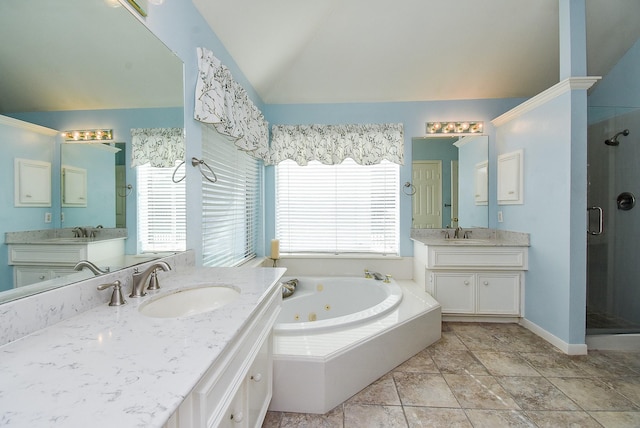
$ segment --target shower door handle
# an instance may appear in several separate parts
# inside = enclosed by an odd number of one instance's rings
[[[603,232],[603,210],[601,207],[597,206],[587,207],[587,211],[597,211],[598,213],[598,231],[593,231],[587,230],[587,234],[588,233],[592,235],[601,235]],[[588,218],[588,223],[590,219],[590,215]]]

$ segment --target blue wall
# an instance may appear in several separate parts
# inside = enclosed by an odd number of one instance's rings
[[[484,100],[378,103],[326,104],[318,105],[267,105],[264,110],[266,119],[272,124],[314,124],[371,123],[404,123],[405,163],[400,170],[400,183],[411,181],[412,138],[424,136],[426,121],[467,120],[479,120],[485,122],[485,134],[489,135],[489,157],[493,159],[494,145],[494,128],[489,121],[521,103],[523,99],[492,99]],[[401,194],[400,205],[400,256],[413,256],[413,248],[410,236],[412,211],[411,198]],[[274,166],[265,167],[265,202],[266,243],[275,235],[274,207],[275,196],[274,187]],[[495,167],[491,164],[489,176],[490,201],[495,200],[494,190],[496,181]],[[495,203],[489,206],[490,211],[495,209]]]
[[[4,232],[47,229],[53,227],[53,223],[45,223],[45,213],[51,213],[55,217],[55,208],[57,198],[52,194],[52,207],[14,207],[14,158],[21,158],[48,162],[53,164],[56,156],[54,135],[47,135],[8,125],[0,124],[0,180],[3,184],[0,188],[0,235],[4,241]],[[13,270],[7,265],[8,258],[7,245],[0,245],[0,291],[13,288]]]
[[[131,159],[131,128],[183,127],[184,114],[182,108],[158,108],[153,109],[94,110],[90,111],[72,111],[29,113],[12,114],[13,117],[43,126],[59,130],[88,129],[97,129],[102,128],[113,129],[113,138],[115,142],[125,142],[126,159]],[[135,192],[127,200],[127,206],[126,221],[129,238],[126,243],[126,254],[133,254],[137,253],[137,237],[136,233],[137,221],[136,214],[137,210]],[[128,168],[127,171],[126,182],[136,186],[136,170]],[[94,226],[99,223],[91,222]],[[59,223],[55,226],[60,227]]]

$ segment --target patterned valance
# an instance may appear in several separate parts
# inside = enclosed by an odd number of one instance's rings
[[[344,125],[273,125],[272,130],[271,155],[268,163],[276,164],[284,160],[290,159],[301,165],[306,165],[310,161],[319,161],[324,164],[339,164],[347,158],[351,158],[359,164],[366,165],[378,164],[384,159],[397,164],[404,164],[404,140],[402,124],[348,124]]]
[[[131,129],[132,141],[132,158],[131,167],[142,165],[149,163],[154,167],[174,167],[177,160],[184,160],[185,152],[185,141],[183,128],[139,128],[135,129]]]
[[[244,88],[234,80],[230,72],[211,51],[204,48],[197,48],[199,72],[196,85],[194,118],[201,122],[212,124],[220,134],[225,135],[234,142],[237,147],[260,159],[268,159],[269,147],[269,141],[268,124],[260,111],[249,98]]]

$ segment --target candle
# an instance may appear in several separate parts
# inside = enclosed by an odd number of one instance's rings
[[[279,255],[279,240],[277,239],[272,239],[271,242],[271,256],[270,258],[275,260],[280,258]]]

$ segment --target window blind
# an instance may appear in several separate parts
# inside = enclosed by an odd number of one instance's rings
[[[203,197],[203,266],[236,266],[256,257],[256,247],[261,243],[262,174],[259,161],[242,151],[223,137],[209,125],[202,124],[203,141],[202,146],[203,158],[215,173],[218,179],[215,184],[203,179],[202,183]]]
[[[358,165],[351,158],[338,165],[324,165],[314,160],[305,166],[300,166],[291,160],[283,161],[276,166],[276,235],[280,242],[281,251],[285,253],[365,253],[398,254],[399,220],[399,203],[398,199],[399,165],[387,161],[374,165]]]
[[[137,166],[137,178],[138,244],[140,252],[173,251],[184,251],[186,247],[186,209],[185,186],[184,181],[176,184],[171,179],[175,167],[152,167],[148,164]]]

